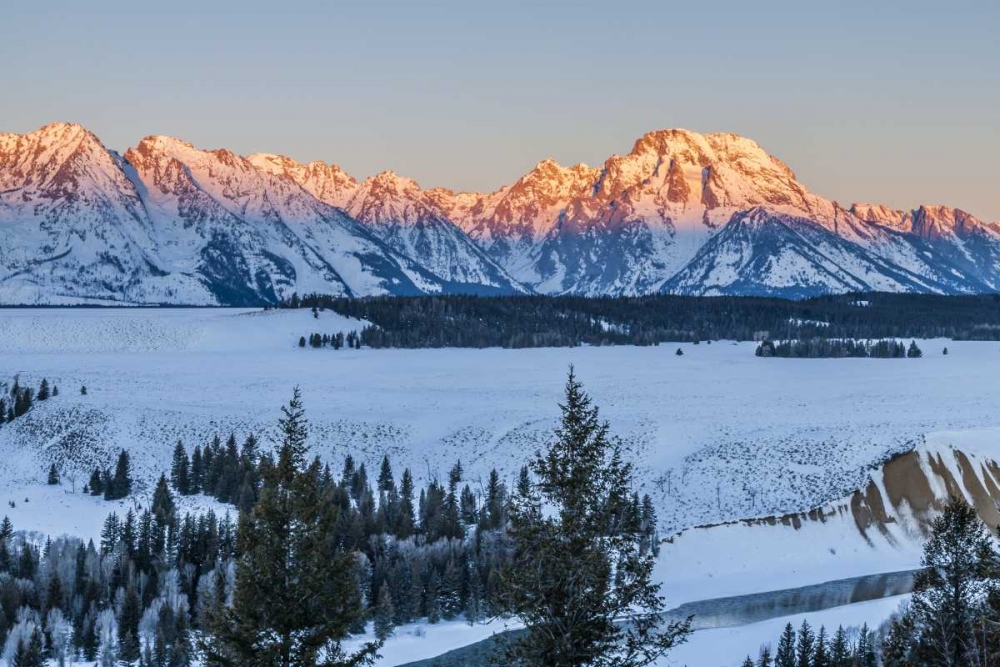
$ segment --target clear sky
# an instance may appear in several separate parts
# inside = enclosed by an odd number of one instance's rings
[[[95,131],[109,147],[123,150],[150,133],[178,136],[204,148],[226,147],[240,153],[271,152],[338,163],[359,178],[390,168],[425,185],[488,191],[515,179],[542,158],[598,164],[611,154],[627,152],[636,138],[654,128],[681,127],[704,132],[727,131],[749,136],[789,164],[812,190],[842,202],[875,201],[903,207],[945,202],[991,220],[1000,219],[1000,6],[995,0],[839,0],[672,2],[548,1],[274,2],[215,0],[157,2],[52,2],[8,2],[0,12],[0,131],[25,132],[55,120],[78,122]]]

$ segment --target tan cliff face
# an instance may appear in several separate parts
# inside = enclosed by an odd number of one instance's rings
[[[867,484],[843,500],[802,512],[743,520],[738,523],[750,526],[784,526],[799,530],[808,524],[823,524],[836,518],[849,520],[862,538],[870,544],[879,537],[894,545],[902,536],[915,542],[921,542],[928,534],[932,522],[952,496],[962,497],[975,507],[983,522],[994,529],[1000,526],[1000,464],[990,458],[970,455],[958,449],[927,451],[918,449],[893,457],[872,474]]]

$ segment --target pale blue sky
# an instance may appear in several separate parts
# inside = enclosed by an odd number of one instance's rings
[[[179,136],[205,148],[226,147],[245,154],[264,151],[335,162],[360,178],[389,167],[429,185],[488,191],[513,180],[542,158],[598,164],[610,154],[627,152],[636,138],[652,128],[682,127],[705,132],[728,131],[750,136],[788,163],[812,190],[841,201],[868,200],[904,207],[936,202],[959,206],[988,219],[1000,219],[1000,10],[996,1],[866,1],[564,2],[335,2],[175,1],[151,9],[134,2],[8,3],[0,13],[0,131],[25,132],[54,120],[78,121],[96,132],[109,147],[124,150],[149,133]]]

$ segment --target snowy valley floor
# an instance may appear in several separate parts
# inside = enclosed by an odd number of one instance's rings
[[[327,313],[194,309],[138,310],[0,310],[0,383],[17,374],[34,385],[44,376],[59,386],[62,395],[37,407],[17,424],[0,429],[0,502],[17,527],[93,537],[113,505],[42,484],[49,462],[58,458],[83,471],[126,446],[147,483],[168,468],[172,446],[180,438],[190,447],[216,434],[256,432],[267,437],[294,385],[302,388],[312,429],[312,449],[337,467],[348,452],[372,465],[388,452],[397,470],[410,466],[418,480],[443,473],[460,458],[474,487],[495,466],[509,479],[552,430],[566,372],[572,363],[604,415],[632,449],[643,490],[655,499],[664,536],[690,529],[664,548],[658,570],[669,604],[812,584],[837,578],[915,567],[920,554],[912,543],[892,550],[867,546],[844,522],[768,531],[741,525],[690,531],[693,526],[805,510],[841,499],[866,482],[873,468],[889,455],[931,443],[960,445],[976,428],[976,452],[1000,457],[997,410],[1000,393],[1000,344],[920,341],[926,357],[918,360],[839,359],[819,360],[758,359],[749,343],[526,350],[316,350],[297,347],[298,336],[358,329],[364,325]],[[775,638],[785,621],[773,620],[741,627],[699,632],[668,664],[704,667],[737,663],[763,640]],[[418,657],[482,639],[482,629],[427,628],[423,638],[399,632],[392,650]],[[899,601],[887,600],[820,612],[849,625],[883,620]]]

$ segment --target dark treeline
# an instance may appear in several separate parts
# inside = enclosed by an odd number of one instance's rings
[[[908,347],[902,342],[894,340],[858,341],[851,339],[809,338],[805,339],[780,341],[763,341],[756,347],[756,356],[763,357],[798,358],[922,358],[922,352],[914,340]]]
[[[330,496],[338,508],[338,517],[330,536],[342,549],[362,555],[361,581],[363,589],[365,613],[374,619],[379,636],[387,636],[395,626],[423,618],[432,623],[462,616],[471,623],[502,612],[498,579],[503,567],[508,564],[514,551],[507,529],[512,493],[496,469],[474,486],[466,478],[460,461],[449,470],[446,481],[432,480],[419,491],[408,468],[397,479],[389,457],[384,455],[376,476],[348,455],[339,472],[319,463],[321,492]],[[173,489],[182,496],[203,493],[246,512],[254,509],[261,480],[267,477],[275,462],[269,454],[259,455],[257,438],[251,434],[240,445],[233,434],[224,441],[218,436],[189,454],[181,442],[175,446],[170,476]],[[650,497],[633,494],[629,499],[627,521],[643,534],[643,549],[654,554],[658,551],[655,511]],[[518,486],[529,485],[527,468],[520,473]]]
[[[1000,295],[949,296],[873,293],[825,296],[799,301],[753,297],[691,297],[667,295],[611,298],[524,296],[499,297],[455,296],[345,298],[316,295],[289,298],[278,307],[304,307],[333,310],[345,316],[367,320],[374,325],[359,332],[362,345],[369,347],[517,347],[635,344],[640,345],[717,339],[752,340],[768,337],[773,340],[818,337],[867,339],[920,338],[945,338],[975,340],[1000,340]]]
[[[37,390],[21,384],[19,377],[15,376],[10,385],[0,385],[3,389],[0,393],[0,425],[12,421],[25,414],[31,409],[35,402],[44,401],[59,394],[59,390],[57,386],[49,384],[48,380],[43,378]]]

